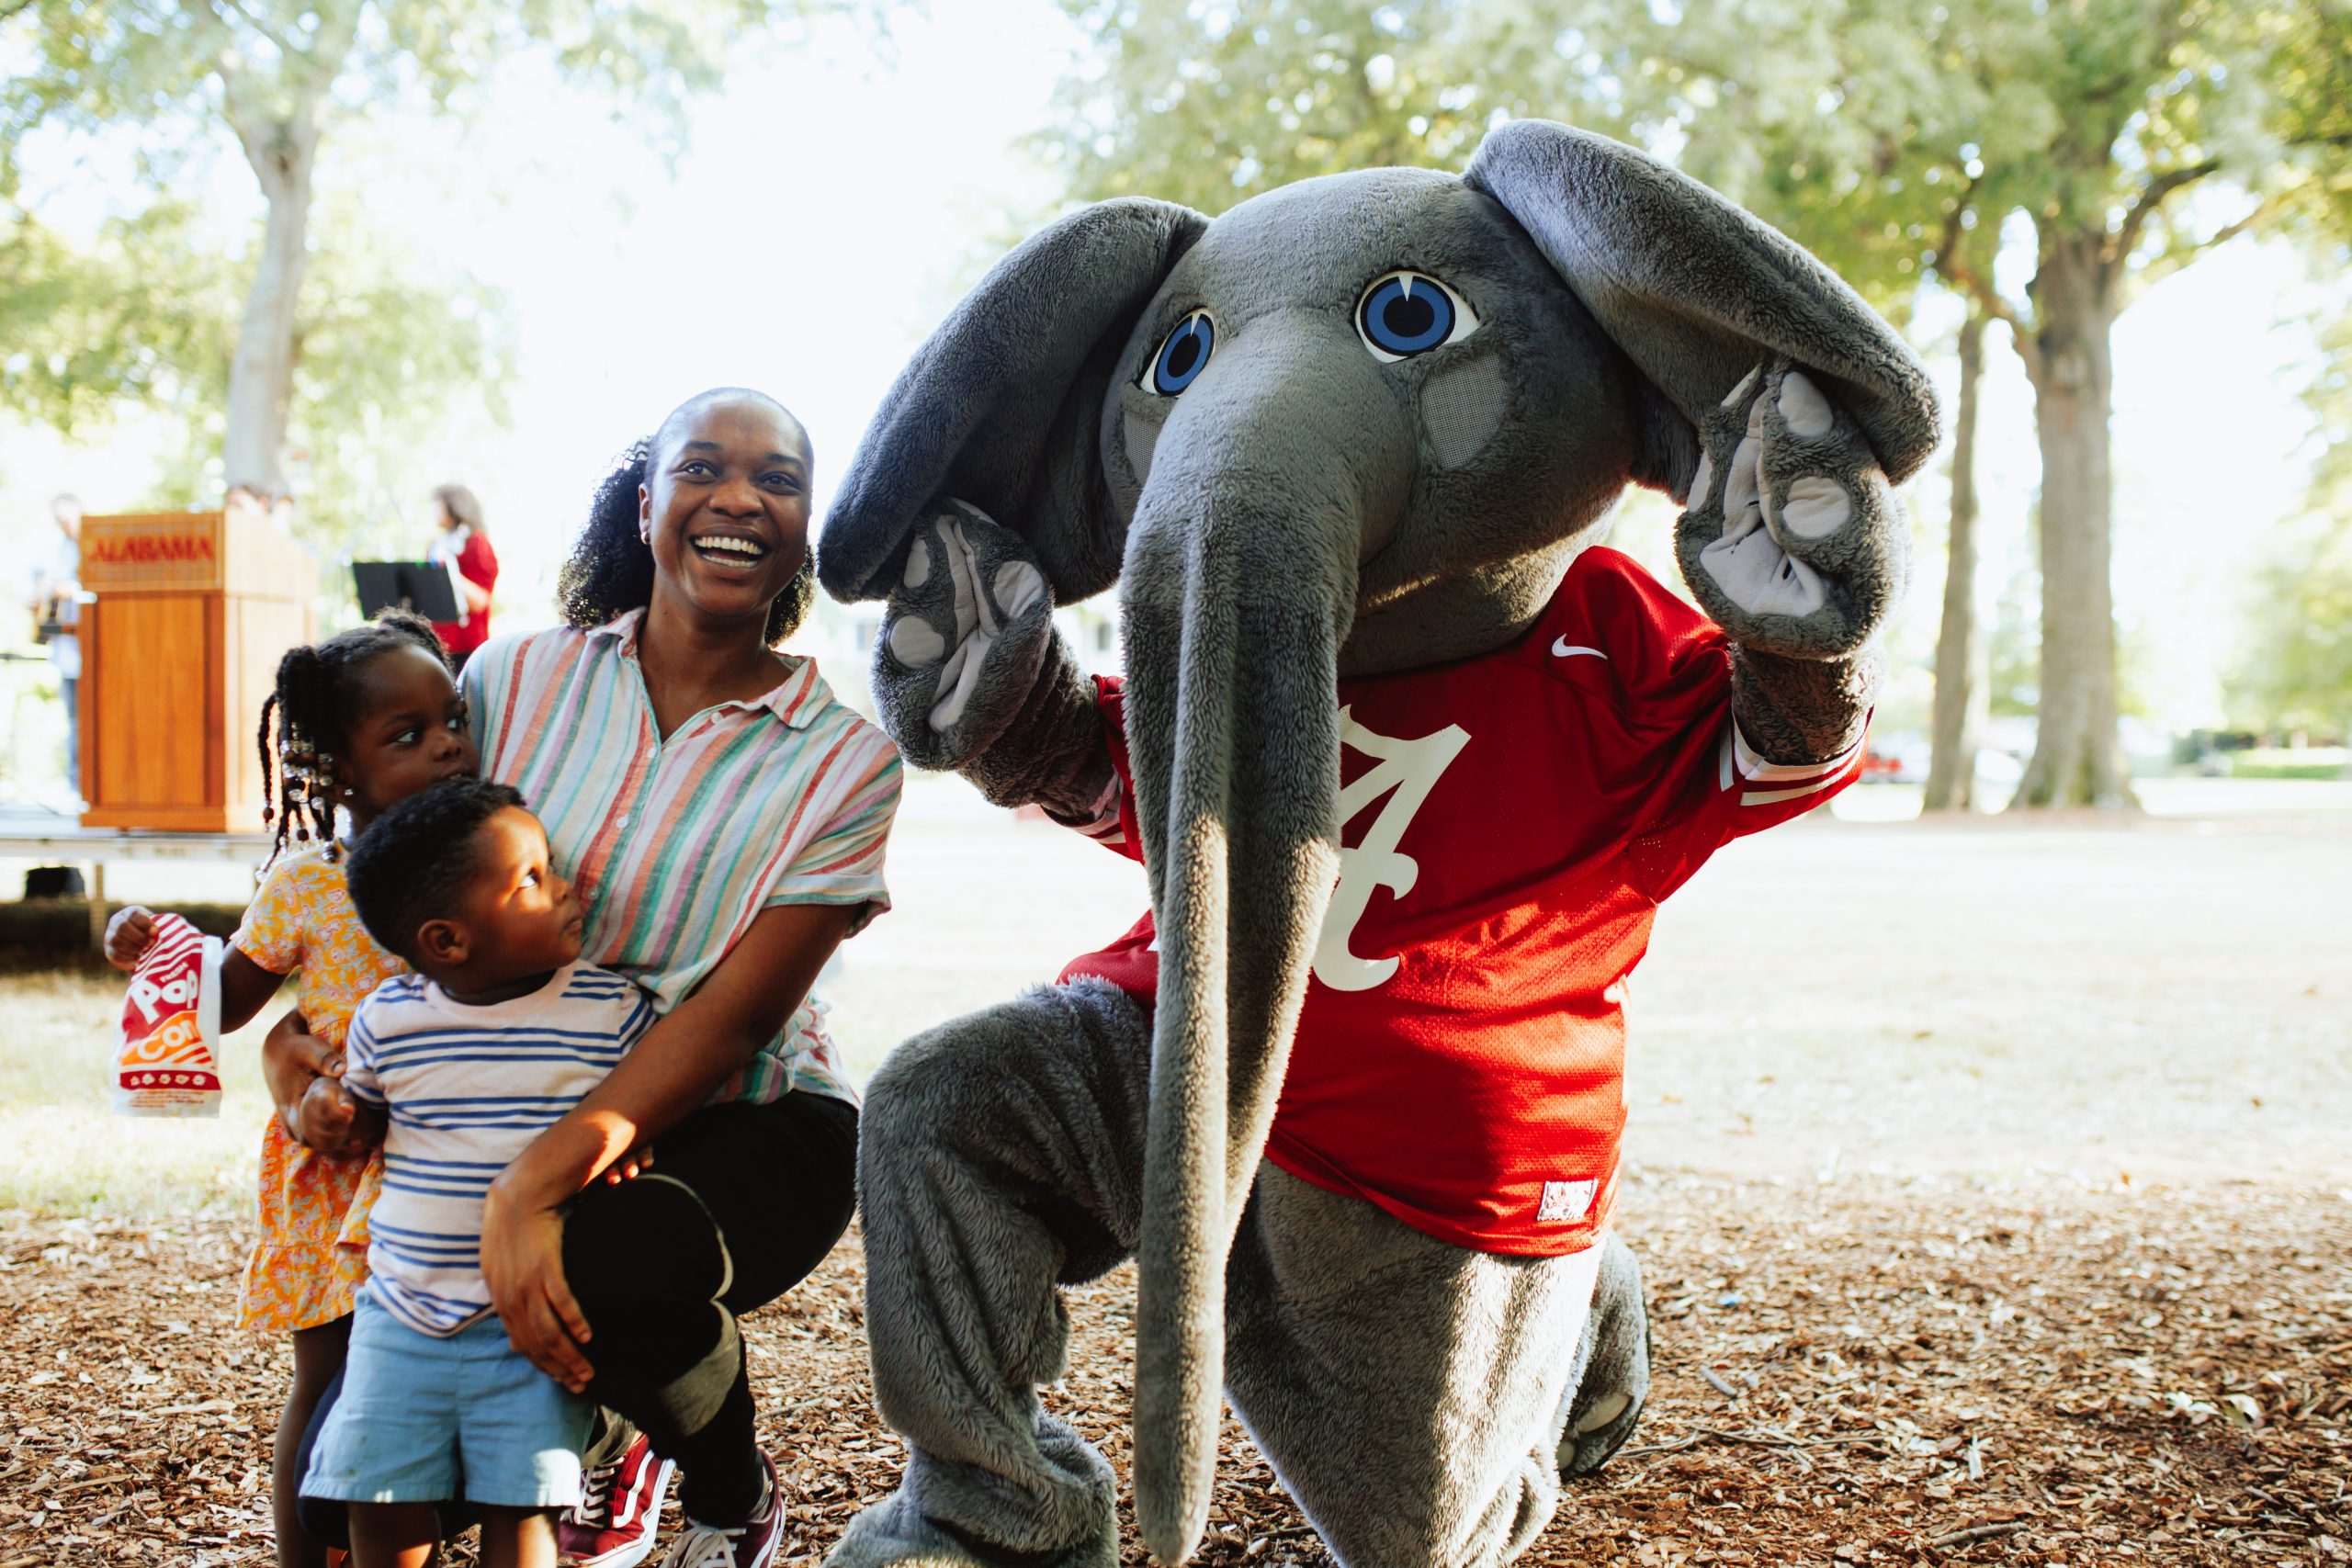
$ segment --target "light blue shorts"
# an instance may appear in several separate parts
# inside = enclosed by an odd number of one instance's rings
[[[590,1434],[594,1404],[569,1392],[512,1348],[501,1321],[493,1314],[447,1337],[425,1335],[399,1321],[364,1286],[358,1297],[341,1393],[317,1442],[300,1491],[309,1496],[371,1503],[453,1500],[462,1482],[464,1498],[480,1504],[533,1508],[571,1506],[581,1501],[581,1451]]]

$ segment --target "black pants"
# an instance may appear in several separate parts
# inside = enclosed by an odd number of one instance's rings
[[[737,1318],[781,1296],[821,1261],[845,1231],[853,1212],[857,1116],[854,1106],[827,1097],[796,1092],[770,1105],[730,1104],[705,1108],[656,1141],[653,1169],[620,1186],[595,1185],[574,1201],[566,1220],[562,1252],[567,1280],[593,1331],[587,1353],[596,1373],[588,1392],[609,1412],[590,1462],[615,1456],[639,1428],[680,1469],[680,1504],[695,1519],[718,1526],[741,1523],[755,1506],[762,1480],[747,1367]],[[304,1498],[302,1520],[321,1540],[340,1545],[348,1538],[340,1502]],[[303,1464],[340,1390],[339,1383],[322,1400],[304,1441]]]

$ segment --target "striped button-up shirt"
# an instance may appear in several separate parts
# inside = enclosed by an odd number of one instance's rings
[[[900,791],[900,761],[885,735],[838,703],[805,658],[764,696],[707,707],[662,739],[636,657],[639,611],[591,631],[562,627],[492,641],[469,661],[462,679],[484,777],[514,786],[545,825],[557,868],[579,886],[586,911],[585,958],[636,981],[666,1014],[715,968],[764,908],[799,902],[858,907],[854,931],[889,906],[883,876],[885,847]],[[797,1089],[854,1100],[855,1095],[812,995],[714,1100],[766,1103]]]

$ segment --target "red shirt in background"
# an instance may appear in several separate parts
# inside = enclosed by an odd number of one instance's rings
[[[1861,746],[1831,761],[1790,767],[1763,761],[1738,734],[1730,712],[1730,660],[1723,631],[1621,553],[1595,547],[1577,558],[1538,624],[1507,648],[1442,666],[1340,681],[1342,871],[1317,952],[1266,1155],[1300,1179],[1367,1200],[1427,1235],[1483,1252],[1558,1257],[1591,1246],[1612,1214],[1624,1102],[1624,982],[1645,951],[1657,905],[1727,840],[1800,816],[1856,777]],[[1148,1005],[1156,994],[1159,955],[1149,913],[1123,938],[1063,972],[1108,979]],[[1122,785],[1117,821],[1089,830],[1131,857],[1139,854],[1120,682],[1099,677],[1100,703]]]
[[[488,593],[493,592],[499,570],[496,555],[487,536],[478,530],[468,529],[453,555],[445,547],[435,550],[434,559],[454,559],[458,574]],[[490,637],[490,611],[486,609],[468,611],[467,620],[460,624],[435,623],[435,629],[451,656],[453,663],[460,664]]]

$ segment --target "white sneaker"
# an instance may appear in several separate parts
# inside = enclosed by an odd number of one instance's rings
[[[765,1472],[765,1497],[750,1520],[742,1526],[726,1529],[704,1525],[688,1518],[686,1529],[662,1561],[662,1568],[770,1568],[777,1554],[785,1531],[785,1517],[777,1475],[773,1461],[763,1453],[761,1461]]]

